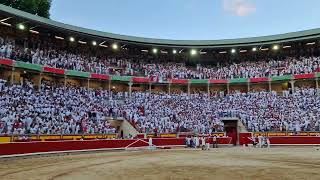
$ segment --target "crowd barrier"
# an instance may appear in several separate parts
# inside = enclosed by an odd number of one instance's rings
[[[294,135],[290,136],[269,136],[270,144],[273,145],[315,145],[320,145],[320,136],[309,136]],[[241,145],[246,144],[250,144],[252,143],[252,139],[251,141],[252,134],[250,133],[240,133],[239,136],[239,144]],[[254,134],[255,138],[257,135],[258,134]]]
[[[0,144],[0,156],[9,155],[34,154],[41,153],[65,152],[80,151],[105,150],[111,150],[131,148],[142,147],[148,147],[148,139],[130,139],[128,140],[80,140],[74,141],[76,140],[68,141],[42,141],[22,142],[18,142],[4,143]],[[155,146],[160,147],[164,147],[185,146],[185,138],[155,138],[151,140]],[[224,145],[230,144],[232,138],[226,137],[221,138],[217,138],[218,144],[226,144]]]
[[[291,136],[287,137],[270,137],[270,144],[273,145],[320,145],[320,137],[312,137],[294,136]]]
[[[119,136],[116,134],[85,134],[83,135],[25,135],[27,136],[21,135],[16,135],[0,136],[0,143],[13,142],[21,142],[40,141],[52,141],[73,140],[78,140],[83,139],[83,140],[104,139],[115,139]],[[183,138],[187,136],[193,134],[191,133],[182,133],[178,134],[168,133],[164,133],[162,134],[158,134],[157,136],[154,134],[139,134],[138,133],[137,138],[166,138]],[[210,136],[224,137],[226,133],[214,133]]]

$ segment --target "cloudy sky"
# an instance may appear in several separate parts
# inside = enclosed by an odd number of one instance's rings
[[[259,36],[283,33],[316,28],[320,28],[320,0],[53,0],[51,11],[51,19],[70,24],[97,30],[120,34],[147,37],[167,39],[197,39],[201,40],[224,39]]]

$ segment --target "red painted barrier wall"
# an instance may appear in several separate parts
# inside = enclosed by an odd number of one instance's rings
[[[110,149],[132,147],[139,147],[148,146],[148,139],[137,140],[136,138],[132,140],[94,140],[72,141],[63,141],[41,142],[22,142],[6,143],[0,144],[0,155],[10,155],[19,154],[36,153],[44,152],[67,151],[83,150],[98,149]],[[153,144],[157,146],[168,146],[185,145],[185,139],[183,138],[153,138]],[[218,138],[218,144],[230,144],[230,138]]]
[[[277,136],[273,137],[269,137],[269,138],[271,145],[311,145],[315,144],[316,145],[320,145],[320,137],[318,136]],[[248,138],[251,138],[251,133],[240,133],[239,136],[239,143],[240,145],[247,144],[252,144],[252,141]]]
[[[252,133],[239,133],[239,145],[248,144],[252,144],[252,140],[248,139],[252,137]]]
[[[292,144],[293,145],[306,145],[315,144],[320,145],[320,137],[314,137],[296,136],[286,136],[284,137],[269,137],[270,141],[271,144],[274,145]]]

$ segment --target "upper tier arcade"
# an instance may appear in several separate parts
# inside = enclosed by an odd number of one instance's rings
[[[57,36],[66,37],[74,36],[76,39],[83,39],[97,42],[97,44],[104,44],[107,46],[113,43],[120,43],[123,45],[131,45],[144,47],[156,47],[171,50],[169,49],[177,48],[180,50],[185,50],[189,48],[204,49],[219,50],[223,49],[227,51],[231,48],[241,49],[247,47],[251,48],[255,46],[261,49],[262,46],[266,47],[275,44],[284,45],[291,42],[305,42],[309,43],[317,40],[320,36],[320,29],[316,29],[269,36],[233,39],[213,40],[180,40],[158,39],[138,37],[115,34],[99,31],[84,28],[70,25],[44,18],[2,5],[0,5],[0,21],[2,25],[15,26],[22,24],[34,33],[46,34],[53,37]]]

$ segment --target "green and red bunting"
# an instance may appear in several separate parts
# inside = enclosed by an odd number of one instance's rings
[[[274,81],[283,81],[292,80],[293,76],[291,75],[284,75],[282,76],[275,76],[271,77],[271,80]]]
[[[147,77],[133,77],[132,80],[133,83],[149,83],[150,81],[151,80]]]
[[[38,64],[32,64],[19,61],[15,61],[10,59],[2,58],[0,61],[0,65],[10,66],[14,66],[18,68],[22,68],[31,70],[40,71],[56,74],[81,77],[85,78],[89,78],[105,80],[121,81],[126,82],[132,81],[134,83],[159,83],[157,77],[143,77],[121,76],[111,76],[104,74],[100,74],[84,72],[69,70],[60,69],[46,66],[44,67]],[[209,83],[212,84],[243,83],[248,83],[246,82],[254,83],[258,83],[272,81],[286,81],[294,79],[312,79],[320,76],[320,67],[315,73],[303,74],[292,75],[274,76],[270,78],[266,77],[255,78],[245,79],[247,78],[229,79],[231,80],[225,79],[189,79],[191,80],[185,79],[169,79],[168,82],[160,82],[162,83],[183,84],[189,84],[187,83],[196,84],[205,84]]]
[[[10,59],[0,59],[0,64],[3,65],[9,66],[13,66],[14,61]]]
[[[131,81],[132,77],[133,76],[111,76],[111,80],[114,81],[120,81],[127,82]]]
[[[94,79],[108,80],[111,78],[109,76],[105,74],[101,74],[91,73],[90,77]]]
[[[190,83],[193,84],[207,84],[208,83],[208,79],[190,79]]]
[[[238,84],[243,83],[247,83],[248,81],[248,79],[246,78],[238,78],[234,79],[230,79],[229,82],[231,84],[237,84],[240,83]]]
[[[43,66],[42,66],[38,64],[32,64],[24,62],[19,61],[15,61],[14,66],[15,64],[15,67],[19,68],[26,69],[34,71],[39,71],[39,72],[43,70]]]
[[[67,76],[71,76],[85,78],[89,78],[90,77],[90,73],[86,72],[71,70],[67,70],[66,73]]]
[[[43,66],[43,71],[46,72],[55,74],[64,75],[65,74],[65,70],[64,69],[54,68],[46,66],[44,68]]]
[[[304,74],[294,75],[294,79],[310,79],[315,78],[315,74],[313,73],[309,73],[311,74]]]
[[[228,80],[226,79],[210,79],[209,82],[211,84],[227,84],[228,82]]]
[[[252,83],[256,83],[267,82],[271,79],[266,77],[261,77],[259,78],[250,78],[250,82]]]

